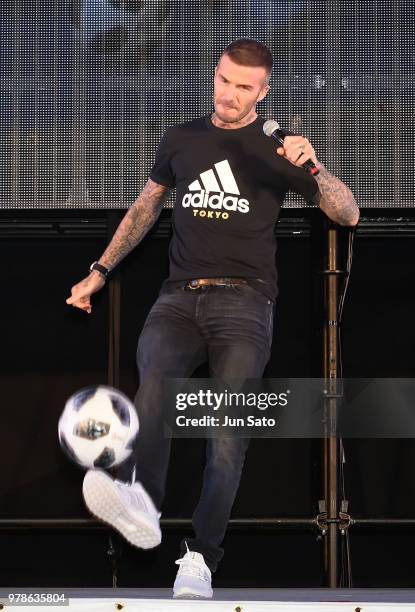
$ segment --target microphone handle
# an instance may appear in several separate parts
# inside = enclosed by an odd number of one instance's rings
[[[316,166],[312,160],[307,160],[300,166],[312,175],[315,176],[319,174],[319,170]],[[277,142],[280,146],[283,146],[283,142],[287,134],[282,130],[282,129],[278,128],[272,133],[272,136]]]

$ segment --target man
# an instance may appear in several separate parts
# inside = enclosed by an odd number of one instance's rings
[[[176,186],[177,196],[174,212],[174,233],[170,249],[170,274],[148,316],[138,343],[137,360],[141,383],[135,402],[141,422],[136,455],[136,482],[130,486],[99,471],[89,471],[85,477],[83,491],[87,506],[94,515],[113,526],[131,543],[142,548],[150,548],[160,544],[159,512],[163,500],[171,441],[163,436],[163,418],[160,381],[165,377],[186,378],[203,362],[208,361],[211,375],[223,379],[261,377],[270,355],[274,303],[277,293],[274,226],[287,191],[291,189],[318,205],[334,221],[343,225],[355,225],[360,215],[351,191],[319,163],[312,145],[302,136],[286,136],[283,146],[275,150],[275,142],[263,134],[263,119],[256,114],[256,106],[268,93],[272,59],[270,49],[258,42],[243,38],[229,45],[221,57],[214,76],[214,114],[168,129],[159,146],[150,177],[141,194],[126,214],[109,245],[88,276],[74,287],[67,303],[91,313],[91,295],[104,286],[106,276],[140,241],[158,217],[169,189]],[[221,545],[238,488],[248,442],[248,438],[212,438],[207,440],[206,462],[200,499],[192,519],[196,537],[182,543],[183,557],[177,561],[180,566],[174,586],[174,597],[212,597],[211,572],[215,571],[223,553]],[[314,178],[300,166],[310,158],[321,172]]]

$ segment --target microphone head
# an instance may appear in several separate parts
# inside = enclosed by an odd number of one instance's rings
[[[275,131],[276,130],[280,128],[280,126],[278,122],[274,120],[267,120],[263,125],[263,131],[267,136],[271,137],[272,135]]]

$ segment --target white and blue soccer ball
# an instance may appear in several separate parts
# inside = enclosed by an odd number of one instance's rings
[[[58,428],[59,441],[62,449],[69,458],[83,468],[98,468],[107,469],[118,465],[127,459],[133,450],[139,429],[138,417],[134,406],[127,396],[112,387],[104,386],[83,388],[71,396],[67,401],[63,412],[60,418]]]

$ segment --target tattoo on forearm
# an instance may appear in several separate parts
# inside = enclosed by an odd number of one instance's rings
[[[117,229],[110,243],[100,259],[100,263],[110,269],[114,268],[141,240],[159,217],[163,204],[169,189],[149,180],[138,198],[125,215]]]
[[[352,193],[348,187],[339,179],[329,173],[327,169],[321,164],[318,165],[320,172],[315,178],[318,184],[321,195],[320,202],[320,207],[327,215],[332,220],[342,225],[354,225],[358,222],[359,216],[359,209]]]

